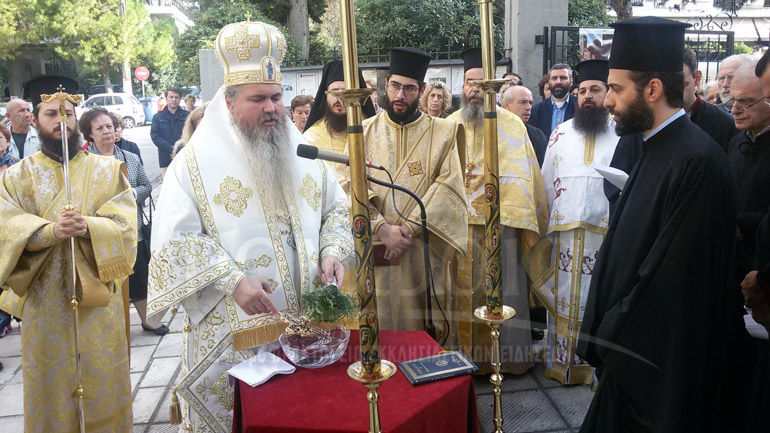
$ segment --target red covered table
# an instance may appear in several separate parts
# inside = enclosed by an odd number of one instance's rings
[[[298,368],[292,375],[277,375],[261,386],[253,388],[239,381],[235,388],[233,433],[271,432],[276,433],[316,432],[321,433],[351,433],[368,432],[369,414],[365,387],[348,376],[346,370],[351,363],[360,360],[358,330],[353,330],[347,351],[337,363],[321,369]],[[383,383],[379,389],[379,407],[382,430],[389,433],[447,432],[464,432],[479,433],[479,424],[473,382],[469,375],[413,386],[399,370],[393,377]],[[423,331],[380,331],[382,358],[395,363],[407,360],[438,354],[442,348]]]

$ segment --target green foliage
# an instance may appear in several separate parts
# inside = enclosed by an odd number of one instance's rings
[[[288,18],[290,13],[292,0],[248,0],[248,2],[256,6],[270,19],[283,25],[287,25]],[[319,23],[326,9],[326,0],[307,0],[308,12],[309,18]]]
[[[141,56],[150,59],[162,66],[169,67],[175,60],[172,48],[176,29],[170,32],[168,26],[156,27],[151,21],[143,1],[127,0],[125,17],[121,17],[120,0],[16,0],[4,3],[0,10],[0,58],[13,58],[22,44],[43,45],[52,49],[57,57],[81,61],[83,68],[78,77],[82,79],[97,71],[102,77],[110,76],[118,70],[125,61],[132,61]]]
[[[347,317],[352,317],[358,312],[358,307],[354,299],[350,296],[341,292],[335,285],[328,285],[309,292],[301,294],[299,298],[304,314],[309,317],[312,322],[334,322]]]
[[[448,46],[453,51],[480,45],[480,32],[479,8],[477,0],[361,0],[357,2],[356,20],[358,51],[360,55],[377,54],[378,48],[383,55],[389,47],[404,46],[416,47],[429,51],[446,51]],[[493,2],[494,32],[495,46],[500,51],[503,46],[504,1]]]
[[[285,28],[276,22],[269,19],[255,6],[251,4],[246,0],[232,0],[228,2],[216,2],[196,13],[191,18],[196,23],[177,39],[175,47],[176,54],[181,61],[180,70],[181,80],[187,85],[200,86],[200,75],[198,50],[208,48],[213,48],[216,37],[222,27],[228,24],[244,21],[246,12],[250,13],[251,21],[261,21],[276,25],[282,32],[287,42],[287,49],[286,58],[295,58],[300,57],[299,50],[294,40]]]
[[[734,43],[734,54],[753,54],[756,50],[752,47],[741,41],[738,41]]]
[[[569,0],[568,5],[568,25],[582,27],[604,27],[613,21],[607,13],[607,5],[606,0]]]
[[[261,14],[276,22],[286,25],[291,5],[291,0],[243,0],[243,2],[248,3],[256,7],[256,9],[260,10]],[[308,14],[311,19],[317,22],[321,22],[321,17],[325,12],[327,4],[327,0],[307,0],[308,6]],[[208,9],[215,8],[223,3],[223,0],[198,0],[200,11],[205,11]]]
[[[0,8],[0,45],[0,59],[10,59],[15,57],[17,48],[28,38],[34,35],[33,23],[35,11],[36,0],[16,0],[4,2]]]

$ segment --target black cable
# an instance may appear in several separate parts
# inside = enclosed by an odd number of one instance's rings
[[[443,346],[449,337],[450,327],[448,319],[441,306],[441,303],[436,293],[433,279],[431,262],[429,259],[425,265],[427,268],[426,272],[429,295],[429,297],[431,292],[435,300],[445,325],[445,334],[444,339],[439,343]],[[426,232],[424,235],[424,248],[429,249],[427,227],[427,222],[424,227],[423,224],[412,220],[402,214],[397,207],[395,199],[395,188],[390,187],[393,204],[394,209],[399,216],[406,221],[411,223],[419,227]],[[385,171],[389,179],[391,185],[396,185],[390,172],[383,167],[382,171]],[[370,176],[367,176],[370,181],[379,184],[379,181]]]

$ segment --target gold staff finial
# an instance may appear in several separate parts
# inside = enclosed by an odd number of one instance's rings
[[[249,22],[251,21],[251,15],[249,11],[246,11],[245,13],[246,21]]]
[[[60,84],[57,89],[59,93],[49,94],[44,94],[40,95],[42,103],[49,103],[53,101],[59,101],[59,112],[61,121],[66,121],[67,117],[65,107],[65,102],[68,101],[72,103],[73,105],[77,105],[81,100],[81,95],[72,95],[64,92],[65,88]]]

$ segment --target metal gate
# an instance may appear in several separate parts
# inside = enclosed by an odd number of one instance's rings
[[[734,42],[734,32],[730,31],[687,30],[685,34],[685,46],[694,50],[699,62],[699,68],[703,74],[702,84],[715,79],[719,64],[727,57],[733,54]],[[580,27],[555,26],[553,27],[544,27],[543,40],[544,53],[543,58],[543,72],[545,75],[552,64],[565,63],[574,67],[580,60],[579,43]]]

